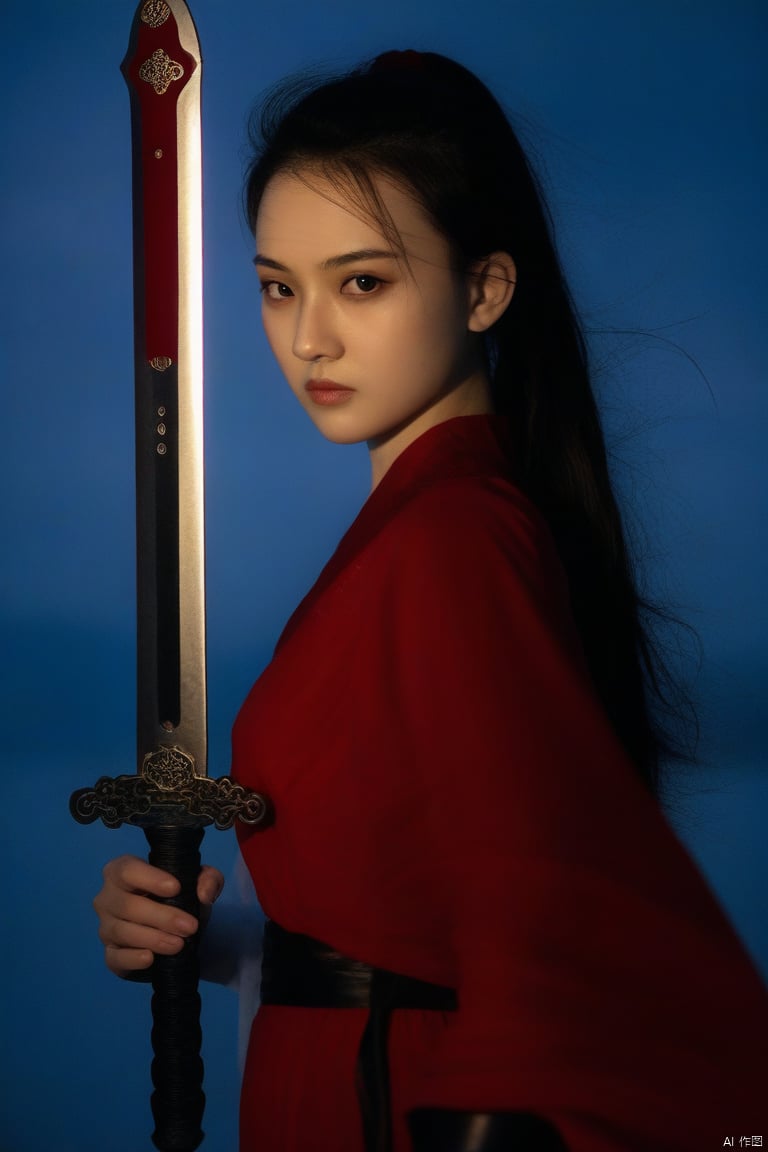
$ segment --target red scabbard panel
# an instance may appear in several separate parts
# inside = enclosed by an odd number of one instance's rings
[[[178,355],[178,179],[177,156],[177,105],[179,97],[198,64],[182,47],[173,14],[169,9],[167,18],[156,28],[139,19],[135,32],[135,46],[132,58],[124,60],[123,71],[140,105],[143,236],[145,335],[144,357],[150,362],[156,357],[167,357],[175,363]]]

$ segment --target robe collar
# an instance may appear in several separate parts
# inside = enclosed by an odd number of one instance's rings
[[[511,464],[506,445],[508,441],[505,418],[494,415],[481,414],[455,417],[431,427],[405,448],[393,462],[369,497],[359,514],[380,514],[399,506],[403,497],[408,497],[418,490],[443,480],[466,476],[495,475],[511,475]]]
[[[442,481],[465,477],[502,477],[513,480],[510,458],[505,448],[508,438],[506,418],[481,414],[452,418],[430,428],[405,448],[393,462],[364,504],[311,589],[289,620],[278,643],[276,654],[328,587],[353,571],[355,558],[382,529],[418,492]]]
[[[418,491],[445,480],[473,476],[503,476],[512,479],[512,467],[507,447],[508,442],[507,421],[501,416],[481,414],[455,417],[431,427],[405,448],[393,462],[367,500],[338,546],[333,559],[343,562],[402,507]]]

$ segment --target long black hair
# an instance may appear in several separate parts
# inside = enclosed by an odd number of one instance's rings
[[[509,418],[515,472],[521,486],[548,521],[568,577],[572,607],[594,685],[618,736],[642,778],[656,791],[662,758],[680,753],[660,718],[675,715],[675,684],[657,650],[650,625],[665,615],[639,595],[610,478],[601,424],[590,381],[586,343],[555,250],[551,220],[539,183],[503,110],[485,85],[465,67],[436,53],[390,52],[340,78],[318,82],[297,81],[282,85],[266,100],[251,133],[255,156],[247,174],[245,202],[248,221],[254,231],[262,194],[271,177],[281,171],[318,171],[380,226],[389,240],[403,249],[376,191],[375,176],[384,174],[411,192],[450,244],[458,271],[463,271],[493,251],[507,251],[516,263],[517,281],[512,303],[488,333],[486,350],[495,409]]]

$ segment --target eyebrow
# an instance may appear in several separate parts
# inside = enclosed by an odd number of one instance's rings
[[[385,250],[369,248],[364,248],[329,258],[320,264],[321,270],[329,270],[366,260],[386,258],[391,259],[398,259],[397,254],[389,250]],[[262,254],[257,253],[252,263],[286,273],[291,270],[281,263]]]

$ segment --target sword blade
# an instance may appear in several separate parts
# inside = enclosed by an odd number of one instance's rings
[[[184,0],[145,0],[136,11],[123,72],[130,91],[133,153],[135,381],[137,541],[137,773],[162,788],[207,775],[204,560],[201,126],[200,101],[201,58],[196,28]],[[163,1152],[193,1152],[201,1142],[204,1104],[196,937],[175,957],[156,957],[152,972],[154,1145]],[[199,916],[196,889],[200,863],[201,820],[160,811],[145,824],[151,863],[175,874],[182,889],[171,903]]]
[[[269,798],[223,777],[207,777],[203,500],[202,317],[202,218],[200,98],[201,59],[195,27],[184,0],[144,0],[136,11],[123,70],[131,95],[133,155],[138,637],[137,775],[102,776],[92,788],[77,789],[70,798],[70,812],[81,824],[100,820],[113,829],[126,822],[143,827],[150,845],[150,863],[174,874],[182,886],[178,897],[165,901],[198,916],[199,850],[204,827],[231,828],[236,818],[253,827],[269,827],[275,815]],[[203,1094],[196,934],[176,956],[157,956],[152,967],[154,1144],[162,1152],[193,1152],[202,1141]]]
[[[207,774],[204,530],[201,124],[200,107],[201,56],[195,26],[184,0],[147,0],[137,8],[123,70],[131,95],[133,157],[137,548],[137,748],[139,773],[163,748],[181,751],[197,777]]]

